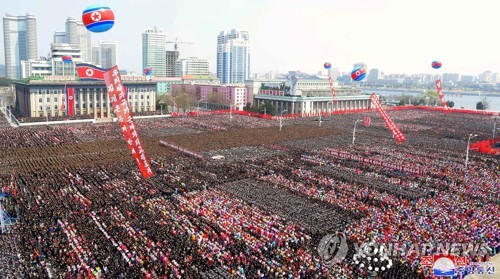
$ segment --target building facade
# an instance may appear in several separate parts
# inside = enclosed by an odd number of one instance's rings
[[[75,18],[69,17],[66,22],[66,43],[70,44],[74,48],[81,50],[82,59],[85,61],[92,61],[91,38],[91,34],[85,27],[82,22],[76,20]]]
[[[166,51],[166,77],[171,78],[176,77],[176,63],[179,58],[179,51]]]
[[[188,75],[202,75],[209,76],[209,63],[207,59],[202,59],[195,57],[187,57],[189,58],[184,58],[177,60],[176,65],[175,77],[180,77]]]
[[[155,27],[147,29],[142,35],[142,52],[143,64],[142,62],[143,69],[147,67],[151,67],[155,76],[160,77],[166,77],[166,34],[159,28],[155,26]]]
[[[16,108],[21,115],[29,117],[56,116],[62,116],[66,115],[66,109],[61,109],[66,97],[65,90],[73,87],[75,96],[75,115],[90,115],[95,118],[103,118],[112,117],[113,115],[105,84],[104,82],[82,82],[71,80],[59,81],[37,80],[30,80],[26,82],[15,82],[16,104]],[[124,80],[123,83],[127,90],[127,96],[132,112],[136,112],[155,111],[156,97],[156,82],[143,80],[131,81]]]
[[[21,78],[26,79],[24,78],[51,76],[52,74],[52,60],[50,59],[42,59],[38,60],[25,60],[21,61]]]
[[[242,83],[250,78],[250,36],[248,31],[239,31],[234,29],[226,33],[222,31],[218,36],[217,41],[217,77],[220,78],[223,84],[234,83]]]
[[[107,69],[112,67],[118,64],[118,57],[117,52],[118,42],[116,41],[99,41],[99,55],[100,53],[99,65],[103,68]]]
[[[100,66],[100,46],[98,45],[92,45],[91,48],[91,57],[92,55],[91,61],[93,65]]]
[[[26,16],[15,16],[7,13],[3,20],[4,48],[5,57],[6,75],[8,78],[17,79],[21,77],[21,60],[37,59],[37,38],[36,17],[32,14],[26,14]]]
[[[53,39],[53,43],[67,43],[66,38],[66,32],[58,31],[57,30],[54,34]]]
[[[197,84],[172,84],[172,95],[188,94],[191,98],[193,102],[197,103],[204,102],[202,103],[218,104],[224,106],[230,106],[236,110],[242,110],[246,104],[247,95],[245,86],[231,86],[219,85]]]
[[[155,78],[151,79],[157,83],[157,92],[158,96],[164,95],[167,94],[167,95],[171,93],[173,84],[182,84],[184,83],[182,79],[183,78],[168,78],[170,77],[164,78],[159,78],[153,77]]]
[[[21,77],[26,78],[49,76],[76,76],[76,63],[80,63],[85,62],[82,58],[81,50],[65,43],[52,43],[51,48],[50,57],[46,58],[42,58],[35,60],[25,60],[21,61],[22,68]],[[71,62],[64,62],[62,59],[63,56],[71,56],[72,60]]]
[[[286,109],[286,113],[293,114],[297,114],[324,113],[342,110],[364,109],[371,108],[370,95],[362,95],[360,90],[349,87],[339,87],[337,83],[334,83],[336,97],[334,102],[328,80],[322,79],[307,79],[299,80],[296,76],[292,75],[285,81],[266,81],[262,82],[258,90],[258,94],[254,94],[254,104],[259,105],[262,103],[269,102],[276,108],[276,114]],[[251,82],[247,81],[248,86]]]

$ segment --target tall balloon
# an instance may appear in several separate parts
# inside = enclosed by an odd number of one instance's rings
[[[330,69],[332,65],[331,64],[330,62],[325,62],[324,65],[325,70],[326,69]]]
[[[91,5],[84,10],[82,14],[82,21],[85,26],[89,31],[98,33],[108,31],[114,26],[115,18],[113,11],[109,7],[101,5]]]
[[[359,67],[354,68],[351,73],[351,78],[355,81],[359,81],[363,80],[366,76],[366,69],[363,67],[359,66]]]
[[[440,69],[442,65],[442,62],[438,61],[434,61],[431,63],[432,67],[432,68],[436,69]]]

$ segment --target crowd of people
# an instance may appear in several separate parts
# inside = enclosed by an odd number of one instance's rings
[[[151,158],[154,176],[144,181],[133,161],[116,123],[84,124],[30,128],[0,128],[0,165],[7,170],[0,173],[0,188],[20,209],[18,223],[9,234],[0,236],[0,277],[129,278],[362,278],[368,271],[352,263],[352,252],[344,260],[333,265],[325,263],[317,248],[323,236],[330,233],[345,236],[350,243],[372,242],[397,245],[406,251],[424,243],[435,244],[429,253],[439,252],[435,245],[450,243],[487,244],[486,254],[468,253],[470,260],[486,260],[500,251],[498,188],[500,184],[498,157],[476,154],[471,155],[468,169],[463,164],[464,137],[473,132],[484,138],[489,134],[489,118],[471,115],[452,115],[423,111],[396,111],[389,114],[407,135],[408,143],[396,144],[382,121],[373,113],[325,117],[321,128],[310,118],[288,119],[282,122],[288,126],[276,140],[269,140],[279,133],[276,121],[235,115],[229,120],[228,115],[136,120],[141,137],[147,141],[146,151]],[[391,254],[395,266],[377,275],[381,278],[429,278],[429,270],[420,266],[420,255],[413,253]],[[424,176],[332,156],[330,150],[340,150],[376,160],[388,161],[397,165],[411,165],[425,170]],[[175,141],[176,136],[183,140],[175,143],[197,152],[205,151],[206,159],[193,158],[149,142],[167,137]],[[357,145],[351,146],[352,126],[358,117],[372,116],[372,126],[359,128],[356,135]],[[214,150],[210,141],[215,133],[225,133],[232,148]],[[209,159],[218,153],[229,157],[220,161]]]

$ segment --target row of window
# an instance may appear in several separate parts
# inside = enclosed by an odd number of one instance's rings
[[[51,102],[50,97],[48,97],[47,99],[46,97],[46,102]],[[43,103],[43,98],[39,98],[39,103]],[[58,99],[59,98],[55,97],[53,99],[55,103],[56,101],[57,103]],[[140,98],[141,100],[144,99],[144,95],[140,95]],[[146,99],[149,100],[150,98],[150,96],[148,95],[146,95]],[[79,100],[79,98],[77,94],[75,100]],[[92,96],[89,96],[89,100],[92,100],[93,99]],[[98,96],[97,99],[100,99]],[[106,99],[103,100],[106,101]]]
[[[45,108],[41,105],[38,107],[38,111],[42,111],[47,110],[45,109],[51,110],[51,107],[49,106]],[[54,105],[54,106],[53,110],[57,110],[61,108],[57,106],[59,105]],[[94,108],[93,103],[90,103],[89,106],[90,108]],[[96,107],[98,108],[100,107],[100,103],[96,103]],[[75,105],[77,109],[79,107],[78,104],[79,106],[78,101]],[[145,106],[144,102],[141,102],[140,106]],[[135,103],[135,107],[137,107],[139,106],[137,102]],[[146,105],[147,106],[149,106],[150,105],[148,101]],[[132,105],[133,104],[129,103],[129,106],[132,107]],[[104,104],[103,102],[103,107],[107,107]],[[82,103],[82,105],[85,105],[85,103]]]

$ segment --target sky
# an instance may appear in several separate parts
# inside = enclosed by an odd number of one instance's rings
[[[286,72],[292,70],[313,73],[323,70],[323,62],[329,62],[342,71],[350,71],[354,63],[363,62],[370,68],[379,68],[385,73],[458,73],[476,75],[486,70],[500,73],[500,38],[498,34],[498,12],[500,8],[500,0],[311,0],[306,1],[288,0],[116,0],[101,1],[73,0],[1,0],[0,15],[33,13],[37,16],[38,56],[47,56],[54,31],[64,31],[66,18],[70,17],[81,18],[81,13],[87,5],[99,3],[106,4],[115,12],[116,24],[108,33],[92,34],[92,40],[117,40],[119,45],[118,54],[118,64],[120,68],[142,72],[142,56],[141,35],[146,28],[156,25],[165,31],[169,41],[177,39],[195,43],[191,45],[178,45],[181,57],[195,56],[208,59],[212,73],[216,68],[216,39],[219,32],[234,29],[250,31],[251,40],[251,71],[261,73],[271,71]],[[443,66],[439,72],[429,67],[433,60],[443,61]],[[3,27],[0,42],[0,64],[4,63]],[[173,44],[166,47],[173,50]]]

